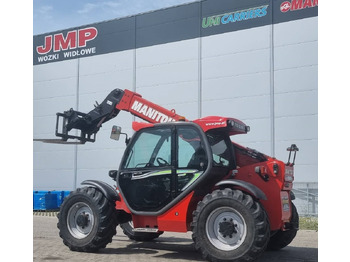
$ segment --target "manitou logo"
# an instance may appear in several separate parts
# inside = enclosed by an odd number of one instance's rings
[[[175,121],[174,119],[164,114],[149,106],[135,100],[131,108],[131,109],[140,114],[144,115],[144,116],[156,121],[157,122],[161,123]]]
[[[290,1],[284,1],[280,6],[280,11],[284,13],[288,11],[294,11],[303,9],[307,8],[311,8],[317,6],[318,6],[318,0],[292,0]]]
[[[98,33],[97,29],[94,27],[84,28],[84,29],[68,31],[65,37],[62,33],[45,36],[44,45],[35,47],[38,54],[43,55],[48,53],[53,50],[55,52],[63,51],[79,48],[86,47],[87,42],[95,39]]]

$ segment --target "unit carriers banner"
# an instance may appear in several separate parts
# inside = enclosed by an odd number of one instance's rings
[[[318,16],[318,0],[219,0],[207,0],[137,15],[130,17],[112,20],[40,35],[33,36],[33,64],[36,65],[103,54],[161,44],[207,36],[273,24],[311,17]]]

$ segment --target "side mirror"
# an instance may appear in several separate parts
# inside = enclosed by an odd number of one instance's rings
[[[116,177],[118,172],[118,170],[110,170],[109,172],[109,176],[115,181],[116,181]]]
[[[118,141],[120,137],[121,131],[121,127],[119,126],[115,126],[115,124],[112,128],[112,129],[111,133],[110,138]]]
[[[118,141],[120,137],[121,134],[126,135],[125,142],[127,146],[129,142],[130,140],[130,139],[126,133],[122,133],[121,131],[121,127],[119,126],[115,126],[115,124],[112,128],[112,129],[111,133],[110,138]]]

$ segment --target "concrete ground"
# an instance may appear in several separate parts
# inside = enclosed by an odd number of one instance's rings
[[[116,261],[120,262],[143,261],[149,262],[152,261],[183,261],[187,262],[194,261],[204,261],[199,253],[195,251],[191,236],[191,232],[185,234],[173,233],[165,233],[159,238],[151,242],[136,242],[129,240],[118,226],[117,230],[117,234],[106,248],[101,250],[97,253],[86,253],[72,252],[63,244],[62,240],[58,235],[57,222],[57,218],[53,216],[41,216],[33,215],[33,261],[92,261],[96,262],[103,261]],[[292,262],[313,262],[318,261],[318,232],[310,230],[300,230],[292,243],[287,247],[279,251],[266,251],[258,261],[261,262],[281,262],[285,261]]]

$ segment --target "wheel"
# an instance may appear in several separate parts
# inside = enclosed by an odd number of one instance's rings
[[[120,224],[121,229],[122,227],[123,232],[129,239],[142,242],[143,241],[150,241],[154,239],[159,237],[163,232],[152,233],[146,232],[134,232],[133,229],[133,225],[132,221]]]
[[[294,204],[292,202],[291,208],[292,206],[292,211],[291,224],[292,228],[286,231],[283,231],[279,230],[276,234],[272,235],[269,241],[267,249],[270,250],[279,250],[287,246],[292,242],[296,235],[299,228],[299,216],[296,208]]]
[[[268,219],[264,210],[258,202],[254,201],[252,197],[238,190],[234,190],[227,188],[223,190],[217,190],[205,196],[202,201],[198,203],[197,208],[193,213],[192,231],[193,231],[192,237],[195,243],[195,247],[202,255],[204,259],[211,261],[250,261],[255,259],[265,250],[270,234]]]
[[[86,188],[79,188],[67,197],[62,204],[58,216],[59,220],[57,226],[59,230],[59,236],[63,239],[63,243],[73,251],[86,252],[95,252],[104,247],[112,241],[112,237],[116,234],[116,219],[115,204],[106,199],[102,193],[94,188],[84,187]]]

